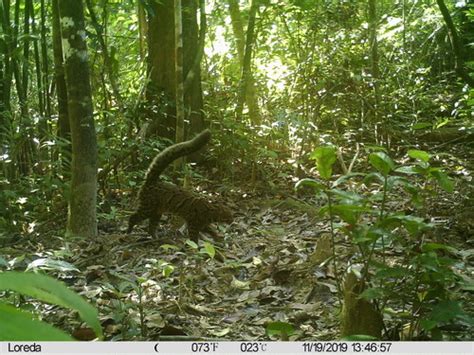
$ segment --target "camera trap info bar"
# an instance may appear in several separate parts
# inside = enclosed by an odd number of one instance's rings
[[[185,341],[181,342],[171,341],[159,341],[157,342],[0,342],[0,355],[9,354],[37,353],[42,354],[83,354],[87,355],[132,354],[218,354],[224,355],[243,354],[291,354],[295,355],[304,354],[417,354],[443,354],[474,355],[474,342],[355,342],[333,341],[282,342],[206,341]]]

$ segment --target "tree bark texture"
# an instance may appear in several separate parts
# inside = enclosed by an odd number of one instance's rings
[[[228,0],[229,10],[231,21],[233,31],[236,43],[237,52],[241,69],[243,71],[245,51],[245,36],[243,28],[243,23],[238,1],[236,0]],[[250,120],[253,124],[257,124],[261,123],[261,117],[258,103],[257,92],[253,74],[250,70],[246,84],[246,96],[245,101],[248,107]]]
[[[372,79],[372,90],[373,92],[372,107],[371,111],[372,115],[371,119],[373,124],[375,125],[375,138],[379,143],[388,144],[388,123],[385,117],[379,118],[379,112],[381,112],[380,78],[378,43],[377,35],[378,19],[377,13],[376,0],[369,0],[368,3],[369,42],[370,50],[370,63]]]
[[[176,57],[175,40],[174,0],[164,0],[153,4],[153,13],[148,13],[148,72],[149,82],[146,89],[147,115],[152,121],[147,132],[147,137],[156,134],[174,141],[176,135],[176,88],[175,61]],[[204,127],[202,113],[203,103],[201,83],[200,66],[195,63],[203,56],[199,57],[201,40],[198,34],[197,13],[197,6],[195,0],[182,0],[183,42],[183,71],[185,80],[184,97],[186,120],[190,122],[192,132],[200,132]]]
[[[175,41],[175,59],[176,103],[176,135],[175,142],[179,143],[184,141],[184,122],[185,118],[184,103],[183,54],[183,32],[182,11],[181,0],[174,0]],[[184,159],[177,159],[175,166],[180,167],[183,163]]]
[[[242,73],[239,93],[238,97],[238,101],[236,111],[236,117],[238,121],[242,120],[243,107],[245,102],[248,95],[247,87],[248,87],[251,75],[251,61],[254,43],[255,25],[256,16],[258,5],[259,0],[252,0],[251,3],[248,23],[246,36],[245,49],[242,66]]]
[[[145,57],[146,43],[146,38],[148,30],[148,26],[146,18],[146,13],[142,2],[141,1],[137,1],[137,12],[139,31],[139,46],[140,58],[143,60]]]
[[[205,127],[203,111],[203,98],[201,82],[201,62],[204,50],[204,44],[206,25],[206,19],[204,1],[202,0],[200,8],[201,14],[201,28],[198,27],[197,18],[197,3],[193,0],[182,0],[183,39],[183,66],[185,82],[184,83],[184,95],[186,114],[186,118],[190,126],[186,135],[190,137],[197,133],[202,131]],[[196,157],[196,154],[191,155]]]
[[[20,74],[20,70],[18,60],[16,55],[11,57],[12,60],[13,74],[15,81],[15,86],[17,93],[20,107],[24,107],[24,103],[25,99],[23,96],[22,83],[22,78]],[[20,0],[16,0],[14,10],[14,23],[13,30],[11,34],[11,45],[12,55],[15,51],[19,51],[18,45],[18,41],[20,18]]]
[[[10,102],[11,92],[12,68],[12,63],[11,58],[12,54],[11,41],[10,9],[10,0],[2,0],[2,10],[1,17],[2,29],[5,36],[4,46],[2,47],[3,61],[3,68],[2,85],[3,83],[2,98],[4,109],[2,116],[4,113],[4,120],[2,124],[2,128],[9,120],[8,114],[11,110],[11,106]]]
[[[28,100],[26,99],[28,94],[29,72],[29,64],[30,42],[30,14],[32,7],[31,0],[25,0],[24,9],[24,27],[23,29],[25,37],[23,41],[23,48],[22,83],[21,89],[22,91],[23,103],[21,106],[22,116],[26,117],[28,114]]]
[[[156,134],[174,141],[175,136],[176,118],[175,105],[176,87],[174,66],[175,62],[174,33],[174,5],[173,0],[164,0],[153,2],[153,11],[148,13],[148,73],[149,81],[146,89],[147,113],[152,122],[148,129],[147,136]]]
[[[35,66],[36,74],[36,81],[37,89],[38,105],[40,116],[38,124],[39,134],[40,141],[43,142],[47,140],[49,131],[49,120],[46,115],[46,111],[45,94],[46,87],[43,86],[43,81],[44,63],[42,63],[42,59],[40,56],[40,51],[39,42],[40,36],[38,36],[39,39],[33,39],[33,49]],[[31,28],[33,35],[37,35],[38,31],[36,26],[36,22],[34,8],[32,4],[30,4],[31,10]],[[45,150],[41,149],[40,152],[42,160],[48,156],[43,154],[48,152]]]
[[[46,8],[45,0],[41,0],[40,10],[41,22],[40,28],[41,34],[41,53],[43,66],[42,79],[44,90],[45,114],[48,119],[51,117],[51,99],[48,91],[49,85],[49,64],[48,53],[46,21],[47,21]]]
[[[461,9],[460,16],[460,36],[464,51],[464,62],[474,61],[474,46],[472,45],[474,42],[474,20],[470,18],[471,17],[466,14],[474,8],[474,0],[467,0],[464,7]]]
[[[57,135],[61,140],[71,141],[71,134],[68,109],[68,101],[65,77],[61,39],[61,34],[59,12],[59,0],[52,0],[52,35],[53,49],[54,71],[56,86],[58,109]],[[71,144],[64,145],[64,141],[60,146],[61,159],[64,175],[69,175],[65,170],[69,165],[71,154]]]
[[[67,231],[69,235],[89,238],[97,235],[96,207],[97,172],[97,146],[96,135],[94,126],[90,79],[84,22],[84,12],[82,0],[59,0],[59,7],[62,44],[68,100],[68,109],[71,127],[72,143],[72,172]]]

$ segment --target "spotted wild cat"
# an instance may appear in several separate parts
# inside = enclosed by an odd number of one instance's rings
[[[196,242],[200,232],[208,229],[210,223],[217,222],[225,222],[230,223],[233,219],[231,210],[219,202],[211,201],[206,197],[183,189],[175,185],[161,180],[160,176],[167,166],[177,159],[197,151],[210,141],[211,135],[210,130],[205,130],[190,140],[170,146],[158,154],[151,163],[138,196],[139,205],[135,213],[130,216],[128,230],[129,234],[135,225],[146,219],[150,220],[148,230],[151,235],[155,236],[157,226],[163,213],[171,213],[179,216],[186,220],[188,228],[189,237]]]

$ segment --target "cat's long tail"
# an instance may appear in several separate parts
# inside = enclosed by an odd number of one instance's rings
[[[175,144],[161,151],[153,160],[149,167],[145,177],[144,185],[151,184],[157,181],[162,173],[166,168],[170,164],[175,160],[181,157],[183,157],[197,151],[210,141],[211,137],[211,133],[210,130],[206,129],[190,140]]]

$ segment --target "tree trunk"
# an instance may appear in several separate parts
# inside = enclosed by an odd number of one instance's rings
[[[184,91],[183,68],[183,32],[182,11],[181,0],[174,0],[175,44],[175,71],[176,93],[176,134],[175,143],[179,143],[184,141],[184,123],[185,119],[184,102]],[[174,165],[178,168],[182,167],[185,159],[177,159]]]
[[[243,22],[241,17],[241,13],[239,8],[239,4],[237,0],[228,0],[229,10],[234,35],[236,43],[237,52],[239,60],[241,71],[243,70],[245,51],[245,37],[243,27]],[[249,112],[250,121],[254,124],[258,124],[261,123],[261,116],[257,98],[255,82],[252,72],[250,70],[246,86],[246,102]]]
[[[18,41],[20,18],[20,4],[21,0],[16,0],[15,4],[14,13],[14,23],[13,30],[11,36],[11,45],[12,55],[15,51],[19,51],[18,45]],[[11,57],[12,60],[13,74],[15,81],[15,86],[17,93],[20,107],[23,107],[25,99],[23,96],[22,83],[21,85],[22,79],[20,73],[19,65],[16,56]]]
[[[89,238],[97,235],[96,207],[97,167],[97,144],[94,124],[87,50],[85,35],[83,4],[82,0],[59,0],[59,9],[67,91],[68,95],[68,109],[71,127],[72,143],[72,174],[67,231],[68,235]]]
[[[258,5],[259,0],[252,0],[250,10],[246,36],[245,51],[243,58],[242,69],[242,73],[239,93],[238,98],[238,102],[236,110],[236,117],[238,121],[242,121],[242,116],[244,103],[248,96],[248,87],[252,73],[251,72],[251,61],[254,43],[255,22]]]
[[[2,127],[5,127],[10,118],[8,112],[12,111],[10,102],[11,92],[12,69],[11,60],[12,53],[11,42],[11,36],[10,13],[10,0],[2,0],[1,10],[2,8],[1,17],[2,29],[5,36],[4,46],[2,47],[3,61],[2,91],[2,96],[3,108],[2,115],[3,119],[2,123]]]
[[[41,0],[40,10],[41,22],[41,50],[42,62],[43,66],[42,79],[44,90],[45,114],[48,120],[51,116],[51,99],[48,91],[49,85],[49,67],[48,50],[47,39],[46,20],[47,22],[46,7],[45,0]]]
[[[25,37],[23,41],[22,76],[21,86],[23,102],[21,106],[21,112],[24,119],[28,120],[28,102],[27,98],[28,94],[29,72],[29,64],[30,42],[30,14],[32,10],[32,5],[31,0],[25,0],[24,11],[24,24],[23,33]]]
[[[19,137],[15,139],[15,148],[16,154],[13,159],[18,167],[18,170],[21,176],[26,176],[30,174],[33,164],[36,147],[33,140],[32,132],[33,124],[30,116],[28,112],[28,99],[27,101],[29,82],[29,64],[30,42],[30,21],[32,8],[32,4],[31,0],[25,0],[24,4],[23,31],[23,54],[20,61],[15,63],[16,67],[15,76],[15,81],[18,81],[17,86],[18,99],[20,108],[20,114],[19,129],[20,127]],[[15,24],[19,24],[20,20],[20,0],[17,0],[15,7]],[[19,30],[15,28],[14,33],[15,48],[18,43],[18,38]],[[19,62],[22,65],[20,74],[19,66]]]
[[[146,15],[144,7],[142,1],[137,1],[137,12],[139,31],[139,46],[140,58],[143,60],[145,57],[146,38],[148,30],[148,25],[146,19]]]
[[[147,103],[147,108],[146,113],[152,122],[147,131],[147,136],[151,136],[156,134],[174,141],[175,137],[176,117],[176,110],[175,103],[176,91],[175,72],[174,68],[175,62],[174,33],[174,11],[173,0],[164,0],[150,4],[154,9],[148,13],[148,73],[149,81],[147,85],[145,95]]]
[[[183,66],[185,80],[184,85],[184,99],[186,118],[190,126],[187,130],[187,137],[193,136],[196,133],[201,132],[205,127],[203,111],[203,99],[201,81],[201,62],[204,51],[205,35],[207,27],[204,0],[200,0],[200,28],[198,27],[197,18],[197,3],[193,0],[183,0],[182,12],[183,26]],[[192,156],[197,158],[198,154],[192,154]]]
[[[380,94],[379,83],[380,79],[379,60],[378,49],[377,30],[378,16],[377,18],[376,0],[369,0],[368,3],[369,44],[370,58],[370,64],[372,79],[372,89],[373,93],[372,100],[372,109],[371,111],[372,115],[371,119],[376,128],[375,131],[376,136],[375,137],[376,141],[381,141],[381,143],[387,143],[385,129],[387,122],[379,122],[380,100]]]
[[[53,49],[54,69],[58,106],[58,112],[57,135],[63,142],[59,145],[59,150],[63,175],[68,176],[69,172],[68,170],[71,157],[71,145],[65,143],[71,141],[71,134],[68,110],[68,101],[65,77],[61,39],[61,34],[59,12],[59,0],[52,0],[52,35]]]
[[[154,4],[152,13],[148,13],[148,74],[150,79],[146,89],[147,113],[152,122],[147,130],[147,137],[155,134],[172,140],[176,139],[176,87],[177,83],[175,71],[176,52],[175,47],[175,33],[174,4],[173,0],[164,0]],[[198,37],[197,12],[197,6],[195,0],[182,0],[183,44],[183,52],[184,93],[185,117],[191,123],[190,131],[195,132],[201,131],[204,127],[204,122],[202,114],[203,103],[201,83],[200,66],[204,44],[205,17],[203,0],[201,0],[201,33]]]
[[[49,128],[49,121],[45,114],[46,113],[45,100],[45,87],[43,87],[43,75],[44,65],[41,61],[40,54],[40,50],[37,38],[33,42],[34,59],[35,63],[37,92],[38,99],[39,113],[40,115],[38,124],[40,141],[43,142],[47,139]],[[30,3],[31,9],[31,27],[33,35],[37,35],[36,21],[35,17],[34,8]],[[42,156],[41,160],[46,159],[46,157]],[[38,38],[42,38],[39,35]]]
[[[464,59],[463,57],[464,63],[474,61],[474,46],[472,45],[474,42],[474,19],[471,19],[468,13],[474,9],[474,0],[467,0],[465,4],[461,10],[460,15],[460,35],[463,47],[464,53]]]
[[[0,64],[0,132],[6,131],[7,127],[7,115],[5,99],[6,94],[5,93],[5,80],[4,61],[1,61]],[[5,46],[1,46],[1,52],[2,56],[6,56]],[[0,133],[0,141],[4,142],[3,141],[3,135],[4,134]],[[0,148],[0,154],[4,155],[3,154],[3,150],[4,149]]]
[[[471,87],[474,87],[474,79],[470,76],[468,71],[465,66],[464,59],[465,55],[463,45],[460,39],[450,14],[443,0],[436,0],[445,22],[448,32],[449,37],[453,51],[454,56],[455,60],[455,68],[456,72],[461,79]]]

